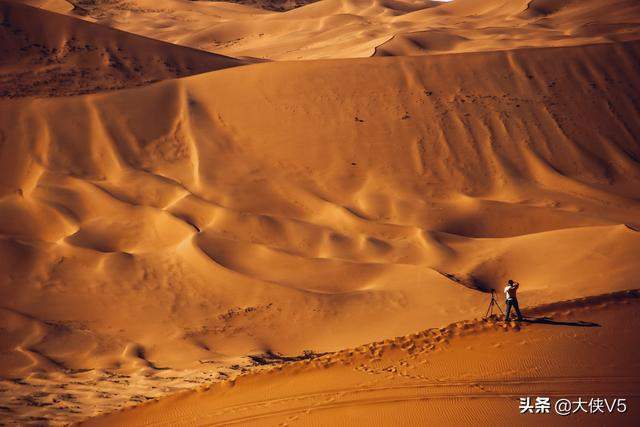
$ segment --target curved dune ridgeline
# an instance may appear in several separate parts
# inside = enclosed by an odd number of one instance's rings
[[[426,0],[323,0],[284,12],[265,10],[290,5],[295,2],[237,0],[238,4],[222,2],[171,0],[70,0],[76,7],[67,13],[130,32],[181,45],[237,57],[242,56],[273,60],[289,60],[383,56],[427,55],[444,53],[490,51],[536,47],[569,46],[637,40],[640,36],[640,3],[634,0],[456,0],[449,2]],[[46,8],[61,9],[60,0],[42,4],[42,0],[22,0]]]
[[[11,1],[0,0],[0,97],[47,96],[65,96],[139,86],[165,79],[185,76],[245,64],[242,60],[174,45],[87,22],[78,19]],[[40,6],[51,6],[58,12],[58,2],[50,2]]]
[[[3,88],[18,98],[0,100],[0,397],[26,393],[4,404],[21,423],[45,416],[63,423],[245,371],[249,355],[308,357],[481,316],[488,305],[487,293],[512,277],[523,283],[519,292],[524,307],[638,288],[640,265],[640,42],[610,37],[595,44],[518,50],[263,63],[231,68],[244,62],[145,39],[55,14],[44,21],[69,26],[32,28],[13,38],[42,36],[94,47],[59,57],[62,62],[42,65],[34,42],[24,52],[39,68],[31,75],[39,85],[3,85],[20,68],[18,52],[26,45],[10,44],[16,68],[2,75]],[[150,71],[137,80],[122,70],[114,72],[101,53],[118,52]],[[168,71],[153,58],[172,58],[179,64],[198,64],[197,74]],[[68,85],[56,71],[80,69],[87,63],[91,73]],[[538,1],[522,20],[562,13]],[[438,34],[428,42],[442,47],[458,45],[459,40]],[[14,28],[17,4],[1,3]],[[319,2],[280,15],[314,11]],[[500,9],[468,10],[467,14],[489,15]]]
[[[489,319],[458,322],[442,328],[431,329],[326,355],[319,358],[271,368],[219,384],[210,385],[109,415],[88,420],[83,426],[186,425],[349,425],[374,422],[384,425],[423,425],[427,423],[462,426],[514,423],[526,426],[537,426],[544,415],[548,424],[597,426],[607,423],[624,426],[634,426],[639,416],[632,411],[639,401],[637,393],[638,383],[637,348],[619,351],[619,343],[635,339],[640,322],[637,290],[556,303],[530,309],[527,314],[542,316],[537,322],[506,326]],[[578,400],[578,396],[602,396],[603,412],[589,413],[581,410],[564,417],[554,414],[555,402],[560,399]],[[550,413],[520,413],[520,398],[531,394],[549,398]],[[586,398],[585,408],[588,412],[590,399]]]

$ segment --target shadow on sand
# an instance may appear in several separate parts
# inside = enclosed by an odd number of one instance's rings
[[[522,320],[522,322],[544,324],[562,326],[587,327],[601,327],[601,325],[597,323],[591,322],[580,321],[574,322],[556,321],[548,317],[534,317],[532,318],[526,318]]]

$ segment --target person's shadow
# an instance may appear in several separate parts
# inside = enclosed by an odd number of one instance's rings
[[[526,318],[526,317],[521,321],[524,322],[529,323],[544,324],[562,326],[587,327],[601,327],[601,325],[597,323],[591,322],[580,321],[574,322],[556,321],[548,317],[538,317]]]

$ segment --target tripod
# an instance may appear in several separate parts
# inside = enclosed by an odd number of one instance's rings
[[[497,308],[496,313],[494,314],[498,314],[498,310],[503,316],[505,314],[504,313],[495,297],[495,291],[491,289],[491,299],[486,313],[484,317],[487,318],[493,315],[494,313],[494,308]]]

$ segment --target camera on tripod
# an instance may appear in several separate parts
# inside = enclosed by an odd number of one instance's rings
[[[497,315],[499,311],[503,316],[505,314],[501,307],[500,306],[495,296],[495,290],[491,289],[490,293],[491,295],[491,299],[488,308],[484,317],[485,318],[491,317],[491,316],[495,314]]]

